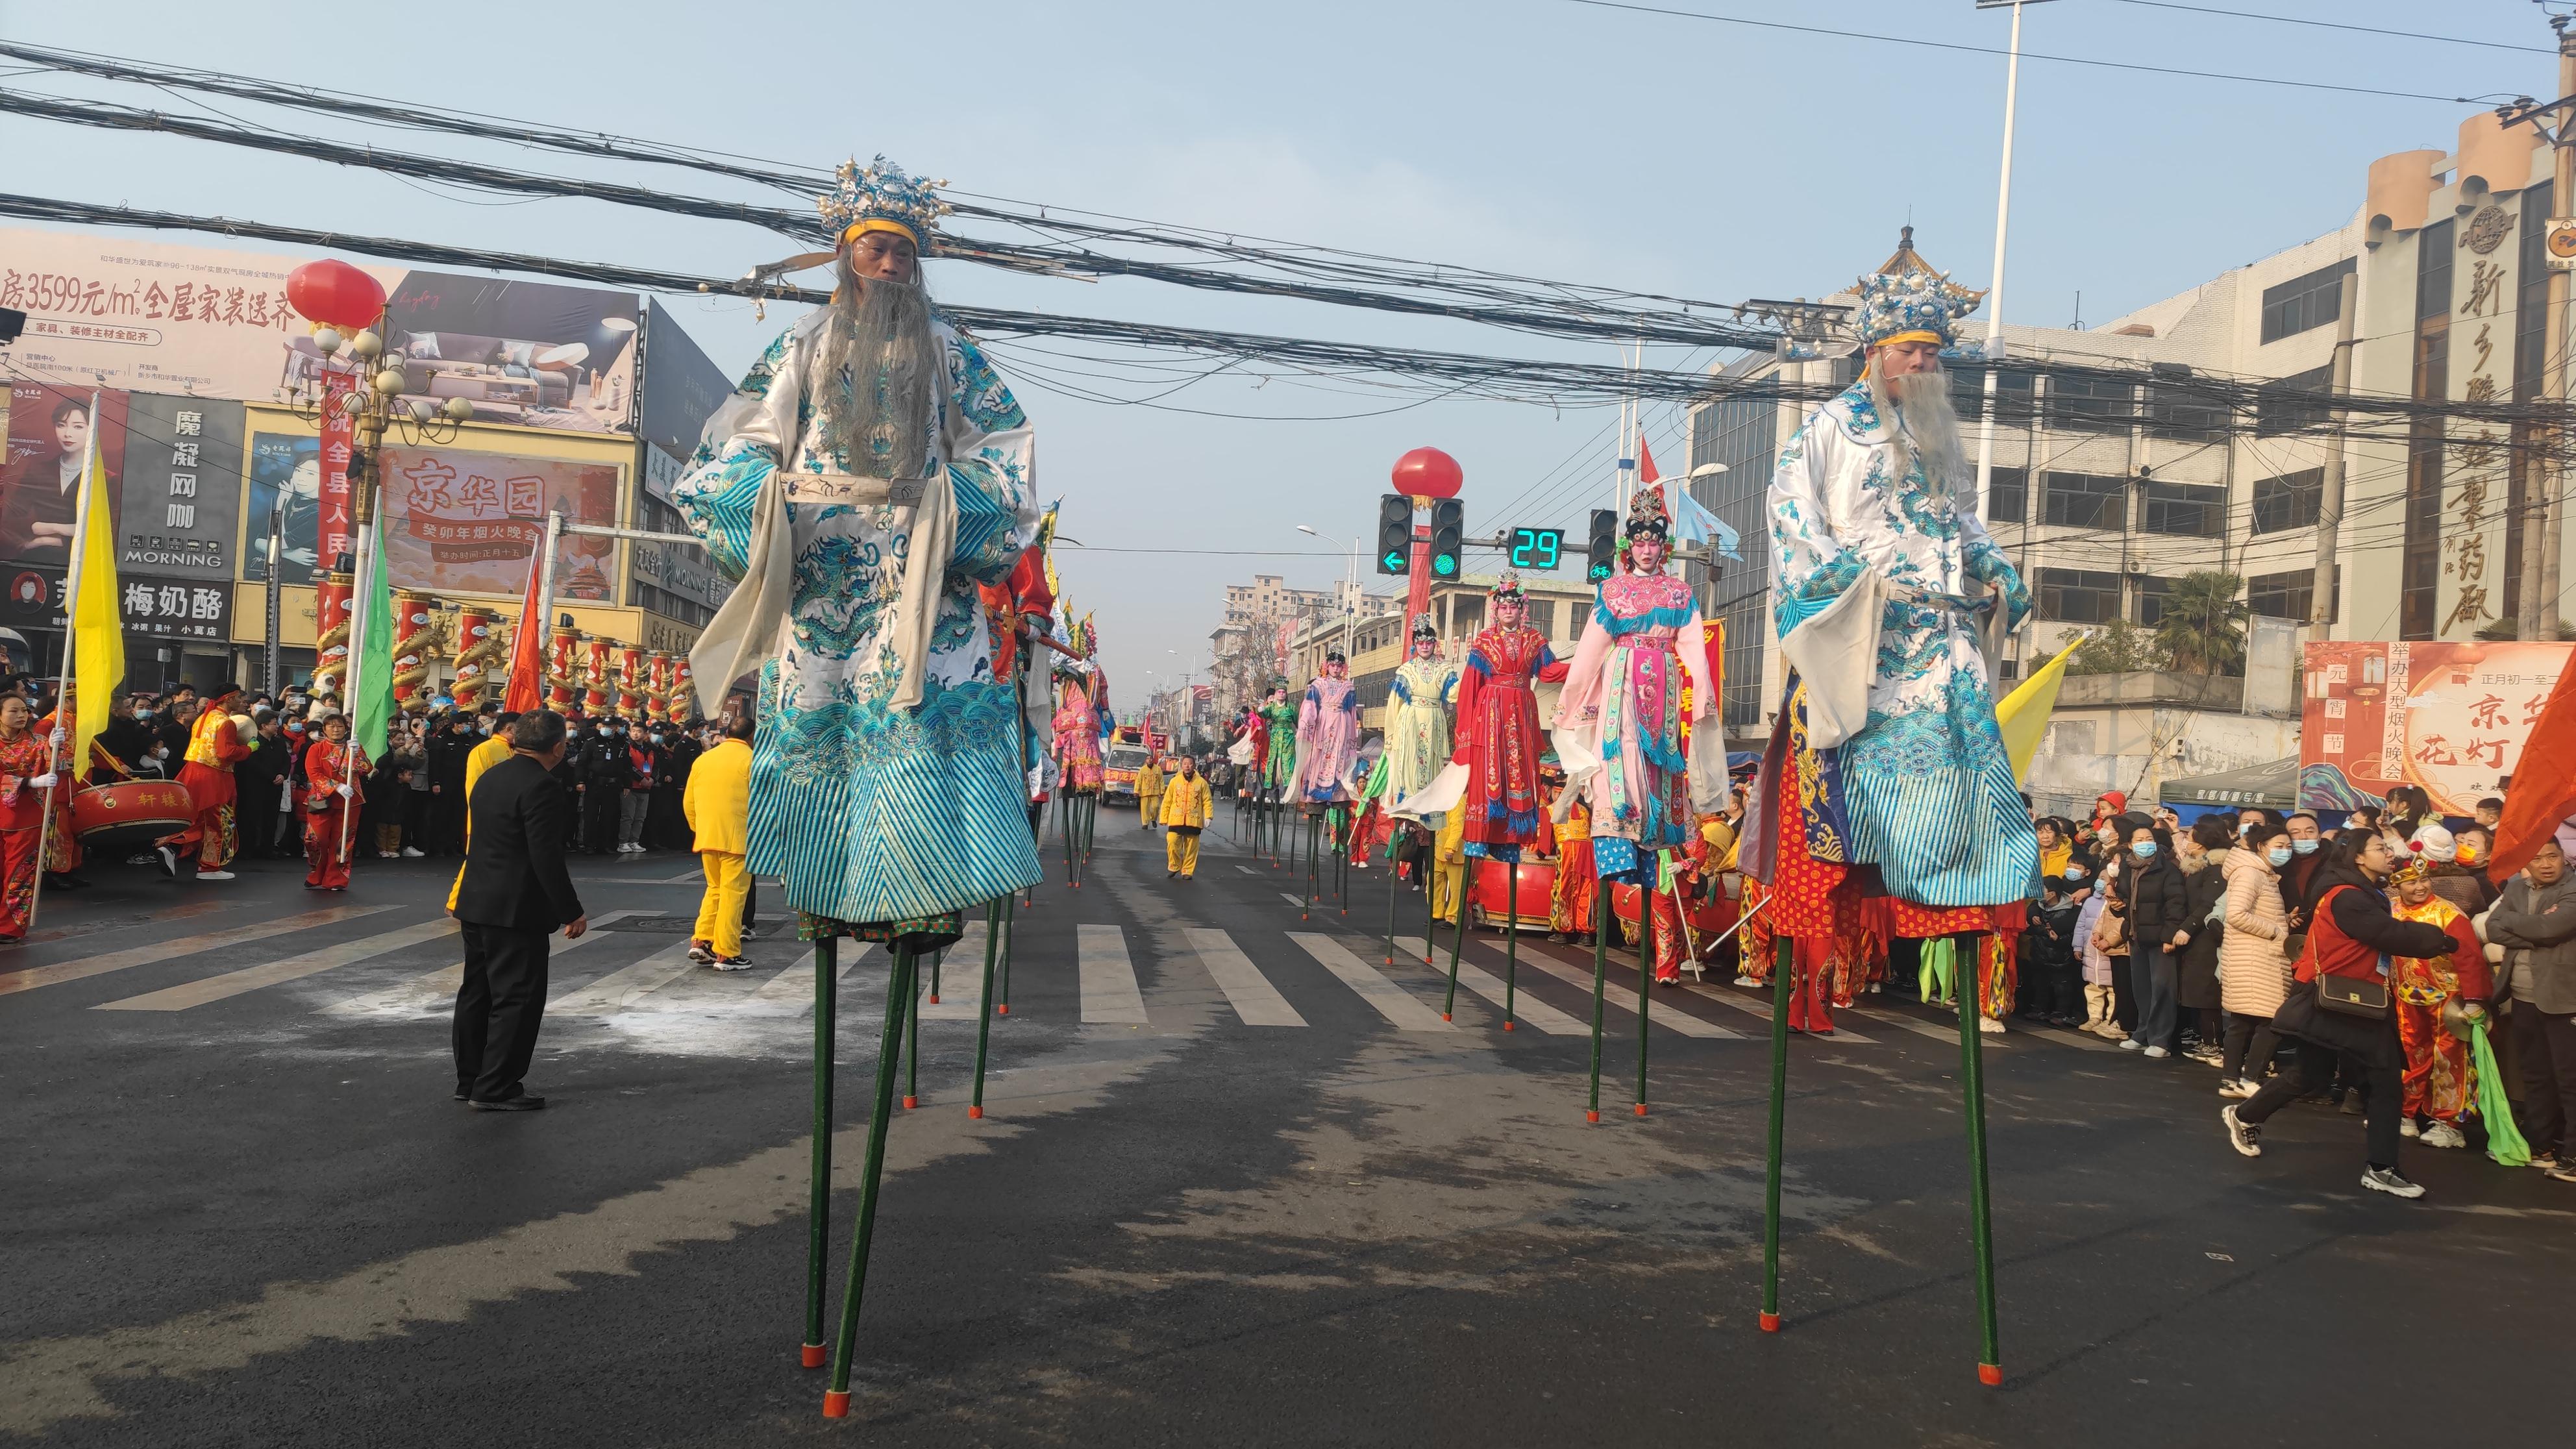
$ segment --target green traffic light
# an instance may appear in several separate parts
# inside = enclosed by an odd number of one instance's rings
[[[1383,557],[1383,565],[1390,570],[1399,570],[1404,567],[1406,561],[1402,554],[1394,551],[1390,551]]]
[[[1456,573],[1456,562],[1454,558],[1443,554],[1434,560],[1435,571],[1445,576]]]

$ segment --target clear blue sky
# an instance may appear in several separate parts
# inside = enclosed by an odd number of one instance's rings
[[[1718,300],[1826,295],[1881,259],[1909,218],[1924,254],[1973,286],[1988,282],[2004,62],[1999,58],[1535,1],[1313,0],[1304,5],[802,4],[523,6],[481,11],[136,0],[45,6],[0,2],[0,32],[22,40],[299,81],[818,165],[875,153],[986,194]],[[1225,582],[1262,570],[1320,587],[1343,570],[1339,555],[1293,531],[1302,522],[1349,540],[1368,527],[1394,457],[1427,442],[1462,459],[1472,532],[1512,522],[1574,526],[1610,489],[1609,412],[1452,401],[1337,422],[1280,419],[1377,411],[1388,401],[1221,378],[1146,407],[1082,401],[1015,377],[1041,433],[1041,486],[1065,497],[1064,531],[1088,544],[1126,548],[1276,550],[1276,558],[1066,551],[1060,558],[1075,606],[1096,610],[1122,709],[1204,650]],[[2006,317],[2037,326],[2106,318],[2338,225],[2358,206],[2368,160],[2410,146],[2449,149],[2465,106],[2026,62]],[[796,249],[758,230],[562,200],[512,204],[231,148],[0,118],[9,191],[727,274]],[[2025,50],[2446,95],[2551,94],[2551,56],[2327,31],[2106,0],[2051,0],[2027,10]],[[1031,280],[947,263],[930,280],[951,301],[1523,355],[1615,357],[1452,324],[1110,283]],[[2000,48],[2010,22],[1965,0],[1673,0],[1670,8]],[[2207,0],[2207,4],[2546,48],[2541,13],[2525,0]],[[783,322],[738,302],[670,298],[718,363],[737,371]],[[723,195],[722,183],[660,168],[622,169],[442,137],[386,143]],[[15,78],[6,83],[181,108],[134,90]],[[1675,418],[1659,407],[1647,421],[1668,464],[1680,462]],[[1556,480],[1504,517],[1501,505],[1552,475]],[[318,134],[386,136],[302,121]]]

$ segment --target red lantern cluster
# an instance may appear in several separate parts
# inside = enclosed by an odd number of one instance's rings
[[[1392,474],[1393,485],[1396,491],[1409,497],[1452,498],[1460,491],[1464,473],[1454,458],[1438,448],[1422,447],[1407,452],[1395,464]]]
[[[297,267],[287,278],[287,294],[292,307],[305,318],[350,333],[374,327],[384,310],[387,296],[382,285],[365,271],[338,259],[322,259]]]

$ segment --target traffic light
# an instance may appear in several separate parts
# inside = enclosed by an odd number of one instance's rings
[[[1377,569],[1381,574],[1402,576],[1409,573],[1413,531],[1413,504],[1407,496],[1393,493],[1382,495],[1377,530]]]
[[[1596,583],[1608,579],[1616,570],[1618,543],[1618,513],[1614,510],[1596,509],[1591,511],[1589,524],[1587,580]]]
[[[1454,580],[1460,577],[1463,528],[1463,504],[1459,499],[1435,499],[1431,508],[1429,568],[1431,576],[1438,580]]]

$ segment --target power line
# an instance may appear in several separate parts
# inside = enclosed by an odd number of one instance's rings
[[[2513,97],[2492,95],[2485,97],[2447,96],[2350,85],[2197,70],[2081,57],[2044,54],[2023,50],[2019,59],[2189,78],[2217,80],[2351,94],[2476,105]],[[1576,5],[1708,22],[1967,53],[2007,56],[2012,52],[2002,48],[1888,35],[1713,14],[1611,0],[1565,0]]]
[[[2118,0],[2123,3],[2145,7],[2197,13],[2224,17],[2336,30],[2357,33],[2537,54],[2557,55],[2553,48],[2404,31],[2339,22],[2226,9],[2179,3],[2174,0]]]

